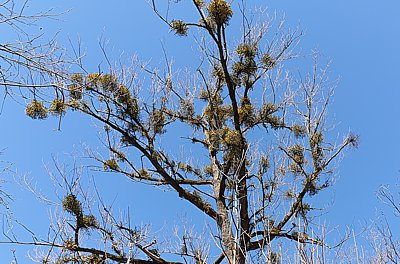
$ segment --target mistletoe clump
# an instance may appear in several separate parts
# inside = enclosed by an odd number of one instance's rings
[[[61,99],[54,99],[52,102],[49,110],[53,115],[58,116],[65,114],[66,112],[67,107]]]
[[[230,6],[230,4],[223,0],[212,0],[207,7],[207,10],[209,17],[216,25],[221,26],[228,23],[231,18],[233,14],[233,12]]]
[[[28,105],[26,108],[25,112],[26,114],[27,115],[33,119],[46,119],[48,115],[48,109],[44,106],[43,102],[33,99]]]
[[[74,194],[70,194],[65,197],[64,198],[62,202],[62,206],[64,210],[76,216],[81,215],[82,213],[82,207],[81,203]]]
[[[172,20],[171,24],[171,28],[176,32],[174,33],[180,36],[186,36],[188,31],[188,26],[184,21],[180,20]]]

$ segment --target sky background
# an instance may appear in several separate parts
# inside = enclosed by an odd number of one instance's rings
[[[319,50],[326,59],[332,59],[332,78],[341,78],[330,109],[336,133],[344,135],[350,130],[360,135],[361,143],[359,149],[348,152],[338,168],[337,183],[322,195],[329,206],[324,216],[331,226],[353,226],[357,230],[376,217],[378,208],[383,208],[392,221],[397,221],[375,196],[381,185],[388,184],[395,190],[400,174],[400,144],[398,138],[400,134],[399,80],[400,42],[400,2],[396,0],[380,1],[346,1],[342,0],[334,1],[263,1],[249,0],[247,7],[265,7],[271,13],[285,14],[288,27],[300,27],[305,32],[299,46],[302,54],[307,55],[313,49]],[[103,63],[98,44],[100,39],[108,39],[110,52],[128,57],[134,54],[156,66],[162,64],[162,44],[167,49],[168,55],[174,59],[176,67],[195,67],[197,62],[194,53],[196,49],[190,39],[177,37],[155,16],[144,0],[126,1],[69,1],[31,0],[29,11],[53,8],[56,12],[69,11],[55,20],[39,21],[33,30],[42,30],[47,38],[58,32],[59,43],[68,47],[70,39],[75,44],[79,38],[87,54],[85,60],[88,66],[95,69],[99,63]],[[62,163],[71,164],[73,153],[78,153],[83,145],[98,147],[97,129],[91,120],[76,113],[70,114],[64,119],[61,132],[57,130],[58,120],[54,118],[42,121],[35,121],[25,116],[23,107],[8,99],[0,116],[0,148],[3,149],[1,159],[12,163],[12,173],[3,174],[4,189],[14,197],[10,205],[14,216],[43,234],[48,222],[49,207],[40,203],[20,185],[16,183],[24,174],[44,193],[54,194],[54,187],[50,184],[45,165],[52,167],[52,157],[57,157]],[[157,231],[177,222],[187,214],[188,222],[199,217],[186,204],[175,199],[176,194],[160,191],[154,196],[153,189],[146,186],[129,183],[125,178],[109,174],[97,174],[96,179],[97,185],[110,201],[122,204],[122,210],[129,206],[136,224],[151,223]],[[183,1],[173,8],[177,16],[186,17],[191,15]],[[0,259],[11,259],[8,246],[6,251],[0,248]],[[399,225],[394,222],[393,231],[399,235]],[[304,69],[300,58],[298,67]],[[168,204],[174,200],[174,209]],[[21,259],[19,263],[29,263]]]

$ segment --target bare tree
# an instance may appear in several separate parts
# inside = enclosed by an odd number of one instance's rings
[[[371,228],[369,240],[371,245],[372,251],[371,263],[400,263],[400,242],[394,231],[392,223],[388,221],[387,216],[382,212],[378,218],[377,217],[375,224]],[[395,216],[398,217],[400,216],[400,209],[399,200],[400,202],[399,192],[393,193],[388,186],[381,186],[378,192],[378,197],[382,202],[384,204],[388,206],[392,209]]]
[[[4,243],[36,246],[35,250],[29,254],[32,261],[43,263],[104,263],[105,260],[117,263],[158,263],[162,260],[155,246],[156,241],[148,226],[131,226],[129,211],[125,213],[118,214],[113,207],[105,203],[101,194],[94,183],[81,176],[88,170],[82,167],[70,168],[55,160],[54,172],[48,169],[51,181],[57,191],[57,200],[53,200],[45,194],[38,191],[31,183],[29,179],[24,179],[24,184],[34,195],[53,208],[51,218],[55,221],[51,223],[47,237],[37,235],[27,226],[22,225],[23,229],[33,236],[33,241],[23,242],[14,236],[3,232],[9,240]],[[149,260],[139,258],[144,254]],[[163,262],[167,264],[176,262]],[[88,190],[96,190],[91,192]]]
[[[44,34],[37,24],[40,20],[47,19],[56,19],[57,15],[50,9],[43,12],[29,13],[28,8],[29,4],[28,0],[23,1],[3,0],[0,4],[0,26],[3,36],[6,36],[0,44],[0,87],[4,88],[5,95],[15,95],[11,88],[19,87],[30,88],[32,93],[35,94],[35,88],[54,87],[60,87],[65,73],[65,66],[72,62],[65,59],[63,51],[56,44],[55,39],[44,38]],[[37,28],[37,30],[32,30],[32,28]]]
[[[154,185],[171,191],[208,217],[215,242],[212,252],[219,251],[218,255],[210,255],[206,247],[201,247],[194,236],[184,235],[180,238],[181,250],[175,253],[187,261],[199,263],[239,263],[258,262],[279,263],[281,257],[273,243],[280,238],[287,239],[286,245],[305,247],[309,244],[324,248],[324,242],[315,229],[313,220],[318,214],[312,203],[314,197],[333,182],[335,164],[346,147],[357,147],[358,137],[350,133],[337,143],[331,141],[330,127],[327,121],[327,111],[336,83],[329,79],[328,67],[319,67],[316,55],[311,72],[297,80],[284,62],[295,57],[293,51],[302,32],[286,30],[282,21],[267,19],[256,23],[252,17],[248,17],[242,4],[237,12],[242,22],[240,38],[236,44],[233,36],[229,36],[227,29],[234,13],[230,3],[223,0],[192,0],[192,6],[197,15],[192,21],[169,20],[158,7],[155,0],[148,2],[155,13],[177,36],[189,36],[189,30],[195,30],[199,37],[195,37],[202,58],[194,74],[175,73],[169,60],[164,71],[153,69],[136,61],[133,66],[122,68],[110,64],[108,68],[90,74],[83,70],[64,79],[66,86],[55,86],[56,96],[49,101],[33,98],[25,110],[31,118],[46,118],[48,111],[59,116],[64,115],[67,109],[77,110],[97,120],[104,128],[104,145],[109,151],[108,159],[92,153],[92,157],[101,163],[100,169],[126,176],[134,182]],[[60,221],[54,230],[61,230],[45,243],[37,242],[33,244],[59,248],[63,255],[61,263],[103,263],[107,260],[119,263],[169,263],[163,255],[149,249],[153,244],[146,244],[146,233],[130,228],[128,223],[117,221],[105,205],[97,216],[85,210],[72,187],[62,200],[62,207],[72,218],[68,221]],[[81,237],[89,229],[108,242],[106,247],[86,247]],[[131,250],[140,250],[149,260],[130,257]],[[34,88],[35,93],[49,95],[45,90]],[[151,76],[151,81],[142,80],[143,75]],[[174,147],[183,144],[184,150]],[[263,13],[259,16],[265,19],[267,14]]]

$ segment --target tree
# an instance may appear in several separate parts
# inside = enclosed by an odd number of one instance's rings
[[[54,38],[48,41],[44,39],[44,35],[40,28],[37,30],[31,30],[40,19],[46,19],[55,18],[58,14],[53,13],[51,9],[43,12],[29,13],[29,0],[18,2],[11,0],[5,0],[0,3],[0,27],[4,35],[6,35],[5,42],[0,44],[0,85],[5,91],[4,96],[14,96],[18,93],[13,93],[12,88],[30,88],[32,93],[35,93],[35,88],[56,87],[66,78],[64,67],[73,62],[66,59],[62,49],[57,46]]]
[[[189,36],[189,30],[197,29],[203,37],[198,42],[202,59],[193,78],[174,73],[172,66],[168,62],[165,75],[156,69],[149,69],[138,62],[136,68],[119,69],[111,65],[109,69],[88,74],[83,64],[79,70],[68,76],[60,75],[53,95],[39,87],[31,87],[34,95],[26,109],[26,115],[36,119],[46,118],[48,112],[63,118],[68,108],[78,111],[95,119],[104,127],[105,145],[110,154],[109,159],[92,154],[104,170],[120,174],[140,183],[162,186],[175,193],[209,218],[216,244],[212,251],[220,250],[217,257],[210,256],[207,247],[196,247],[195,237],[182,236],[180,252],[173,252],[197,263],[215,263],[278,262],[279,256],[274,250],[273,243],[281,237],[296,244],[324,246],[324,242],[313,229],[313,198],[322,190],[329,186],[334,176],[334,163],[347,147],[356,147],[358,137],[350,133],[338,144],[331,142],[327,125],[327,108],[334,89],[326,68],[319,68],[316,55],[312,71],[302,80],[296,82],[287,70],[285,62],[294,57],[292,51],[302,33],[295,31],[286,31],[280,22],[274,32],[269,31],[273,21],[265,21],[261,24],[253,24],[243,9],[239,15],[243,21],[240,41],[236,44],[227,31],[234,12],[229,2],[222,0],[201,1],[193,0],[192,5],[198,16],[191,22],[166,18],[153,0],[148,2],[156,15],[179,36]],[[65,213],[54,228],[54,239],[32,244],[50,246],[51,250],[42,261],[48,263],[55,248],[61,249],[55,257],[57,263],[101,263],[106,260],[118,263],[172,263],[156,250],[145,229],[130,228],[129,223],[117,220],[107,206],[103,206],[98,213],[92,213],[77,180],[71,180],[61,204]],[[178,151],[165,142],[165,138],[186,139],[185,146],[190,144],[197,156],[192,158],[187,149],[181,158]],[[101,238],[101,246],[82,240],[88,236]],[[151,75],[151,82],[142,81],[137,77],[143,74]],[[49,102],[35,95],[52,96]],[[136,251],[142,252],[149,260],[140,258]],[[179,127],[182,134],[176,134],[175,125]],[[61,173],[65,182],[69,182],[65,173]]]
[[[385,214],[381,211],[379,216],[371,228],[369,240],[374,253],[371,257],[371,263],[398,263],[400,260],[400,240],[396,237],[395,230],[391,222]],[[394,214],[396,218],[400,216],[399,197],[399,193],[398,191],[394,193],[389,186],[382,185],[378,192],[378,198],[383,204],[387,205],[391,209]]]

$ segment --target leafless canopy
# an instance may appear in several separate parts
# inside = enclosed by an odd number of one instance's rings
[[[177,35],[191,37],[194,31],[201,59],[195,73],[176,73],[168,59],[165,70],[153,69],[136,61],[133,66],[120,68],[110,64],[110,68],[91,73],[83,71],[61,77],[66,85],[54,85],[57,95],[48,101],[33,97],[25,111],[31,118],[46,118],[49,110],[53,115],[63,116],[68,108],[79,111],[97,120],[104,128],[104,145],[109,151],[109,158],[93,154],[103,170],[126,176],[134,182],[163,186],[191,204],[208,218],[215,245],[195,243],[196,237],[182,237],[180,250],[168,250],[188,261],[199,263],[228,263],[265,262],[276,263],[280,257],[274,250],[274,241],[281,237],[296,246],[310,244],[317,247],[325,247],[322,239],[313,228],[314,208],[311,201],[319,192],[329,186],[334,176],[334,164],[347,146],[357,147],[357,136],[350,134],[338,143],[328,141],[330,128],[327,124],[327,109],[335,84],[329,77],[328,68],[318,66],[317,55],[310,73],[297,80],[286,67],[286,61],[295,57],[293,51],[302,32],[285,29],[283,21],[278,21],[264,12],[260,12],[261,22],[249,16],[241,3],[235,12],[232,3],[222,0],[192,0],[192,8],[196,15],[192,21],[170,20],[158,6],[155,0],[148,0],[153,12]],[[102,209],[98,216],[85,212],[77,194],[71,191],[62,200],[63,209],[73,218],[56,228],[74,230],[58,236],[44,244],[60,248],[65,254],[62,262],[102,263],[105,259],[119,263],[169,263],[163,255],[151,249],[155,244],[142,245],[141,233],[114,219],[107,209]],[[5,87],[28,83],[12,79],[10,72],[18,72],[18,67],[24,66],[30,71],[40,71],[55,77],[60,76],[51,61],[44,61],[36,55],[36,49],[11,43],[0,46],[7,52],[3,59],[10,67],[2,73]],[[108,246],[95,248],[84,246],[85,229],[100,234]],[[227,32],[231,20],[237,18],[241,21],[241,35],[231,36]],[[150,260],[129,259],[131,248],[136,248]],[[47,94],[40,83],[33,91],[38,94]],[[143,81],[142,76],[150,76],[152,81]]]
[[[0,3],[0,26],[2,33],[2,41],[0,44],[0,85],[8,95],[12,93],[11,88],[22,87],[27,88],[31,88],[31,92],[35,92],[33,88],[54,87],[60,87],[62,82],[63,76],[66,72],[64,68],[67,62],[64,58],[62,49],[57,46],[55,40],[45,36],[38,24],[37,26],[38,21],[45,19],[55,19],[56,15],[50,9],[46,11],[30,14],[28,0],[22,1],[5,0]]]

